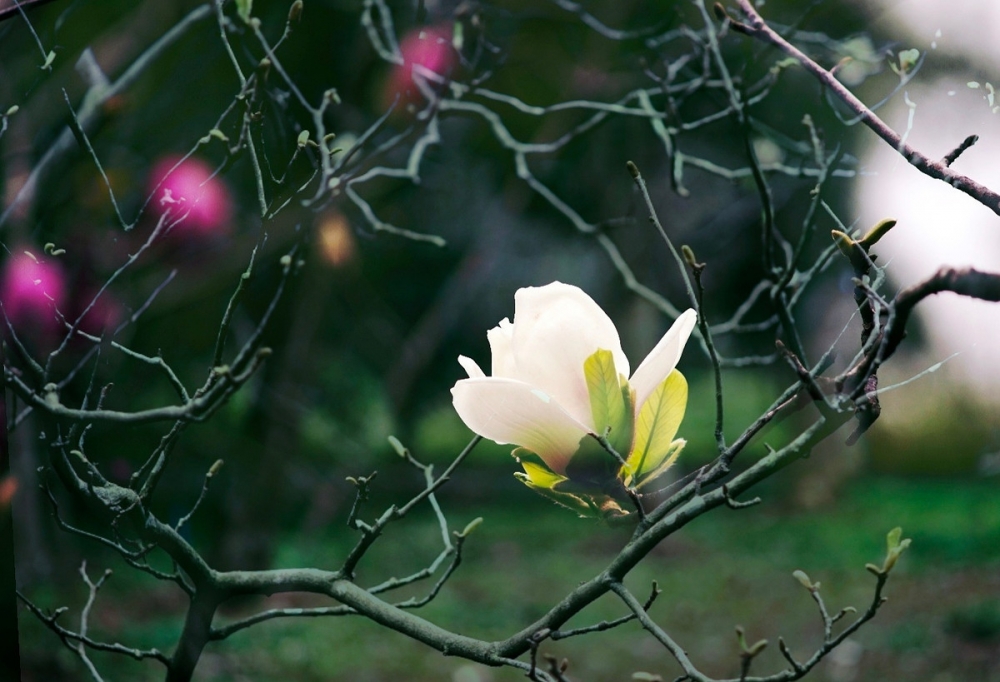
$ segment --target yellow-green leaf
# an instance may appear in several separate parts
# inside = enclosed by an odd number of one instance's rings
[[[887,535],[887,551],[891,552],[892,551],[899,547],[902,536],[902,531],[901,527],[894,527]]]
[[[883,219],[870,229],[859,242],[866,250],[875,244],[897,224],[896,219]]]
[[[649,457],[645,461],[643,469],[635,473],[634,480],[635,488],[642,488],[655,480],[669,469],[675,462],[686,444],[686,439],[677,439],[672,442],[667,450],[655,456]],[[634,481],[626,479],[626,485],[632,485]]]
[[[539,486],[532,482],[528,474],[517,472],[513,475],[529,488],[554,502],[575,512],[582,517],[598,517],[600,511],[594,503],[590,502],[587,498],[567,493],[561,493],[545,487]]]
[[[527,477],[534,487],[550,489],[558,483],[567,479],[555,473],[544,467],[531,462],[522,460],[521,463]]]
[[[584,363],[584,373],[589,394],[594,424],[598,433],[602,433],[608,426],[617,421],[613,421],[612,412],[621,412],[621,395],[618,376],[611,351],[599,349],[586,359]]]
[[[909,72],[917,62],[920,56],[920,51],[917,49],[901,50],[898,55],[900,69],[904,74]]]
[[[680,371],[674,370],[657,387],[640,408],[636,422],[633,448],[626,461],[626,473],[635,478],[642,478],[661,466],[667,457],[673,453],[675,436],[685,414],[688,391],[687,383]]]
[[[244,22],[248,22],[252,11],[252,4],[253,0],[236,0],[237,13]]]
[[[887,536],[887,555],[882,568],[882,573],[887,573],[894,567],[903,551],[907,549],[911,543],[911,539],[902,539],[902,530],[899,526],[889,532]]]
[[[590,399],[593,420],[598,435],[603,435],[610,426],[608,441],[623,457],[631,444],[632,432],[632,416],[631,391],[625,378],[619,374],[615,368],[613,355],[610,350],[599,349],[585,360],[583,369]]]

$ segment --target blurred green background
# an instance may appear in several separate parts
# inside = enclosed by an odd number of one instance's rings
[[[428,149],[418,183],[386,178],[358,186],[381,220],[447,240],[443,248],[374,231],[360,209],[341,194],[307,208],[292,191],[309,180],[309,164],[291,163],[285,183],[268,183],[269,196],[294,199],[286,210],[262,224],[250,163],[213,143],[197,155],[216,166],[237,207],[229,232],[160,244],[112,286],[104,298],[125,315],[138,308],[174,269],[176,276],[119,342],[168,360],[188,386],[197,386],[210,363],[220,317],[262,229],[269,235],[233,327],[233,339],[244,339],[263,314],[280,275],[279,255],[300,241],[304,263],[265,336],[275,353],[258,376],[211,421],[191,427],[180,441],[153,508],[172,521],[189,511],[214,460],[226,463],[188,529],[196,546],[218,569],[339,565],[354,540],[344,524],[354,491],[344,478],[378,471],[369,516],[419,490],[420,476],[395,455],[385,439],[395,434],[422,460],[443,468],[471,437],[452,410],[448,388],[463,375],[457,354],[489,364],[485,331],[512,313],[515,289],[560,280],[583,286],[613,317],[635,366],[671,321],[629,291],[601,247],[518,177],[515,162],[479,117],[443,116],[440,143]],[[710,675],[738,676],[735,624],[773,643],[753,670],[778,670],[777,636],[804,658],[822,636],[816,606],[790,574],[800,568],[822,584],[830,609],[867,606],[873,581],[863,564],[881,561],[886,531],[899,525],[914,543],[889,581],[887,607],[811,677],[839,682],[891,679],[1000,680],[1000,517],[997,406],[939,372],[884,397],[884,418],[852,449],[839,432],[804,461],[759,486],[763,504],[743,511],[718,510],[668,539],[629,579],[634,592],[645,594],[654,579],[665,590],[652,612]],[[676,242],[690,244],[706,269],[706,306],[713,323],[725,321],[760,278],[759,199],[746,173],[733,178],[689,164],[679,188],[661,142],[643,119],[615,115],[553,154],[530,157],[535,176],[614,242],[640,282],[683,308],[684,285],[647,218],[623,163],[633,159],[647,176],[660,217]],[[705,52],[686,65],[682,45],[652,48],[646,37],[704,24],[689,2],[635,1],[591,5],[606,25],[651,33],[610,41],[556,2],[391,2],[396,34],[460,25],[481,51],[448,75],[539,106],[580,99],[609,102],[670,72],[697,73]],[[422,615],[446,627],[484,638],[503,638],[545,612],[558,598],[602,569],[629,536],[555,508],[514,481],[509,449],[484,442],[439,496],[454,529],[481,515],[458,572]],[[87,48],[112,80],[197,2],[62,0],[28,11],[39,42],[56,53],[51,74],[25,21],[17,16],[0,24],[0,111],[19,104],[0,142],[0,184],[7,209],[31,168],[68,124],[66,98],[76,106],[87,86],[74,66]],[[232,119],[219,119],[239,87],[212,19],[196,24],[121,95],[106,103],[90,138],[128,221],[146,202],[149,170],[161,157],[186,152],[214,126],[236,139]],[[92,574],[115,569],[93,612],[93,635],[169,650],[182,625],[183,594],[132,572],[119,559],[56,529],[32,471],[45,457],[42,420],[30,416],[8,435],[19,488],[13,506],[18,584],[37,604],[78,610],[86,594],[76,570],[85,557]],[[450,660],[358,618],[269,622],[209,647],[196,673],[200,680],[515,680],[522,675]],[[57,243],[71,290],[85,296],[107,279],[153,228],[148,210],[129,233],[116,221],[103,180],[88,155],[76,146],[43,178],[35,197],[0,227],[5,254]],[[384,113],[394,69],[379,58],[361,24],[362,2],[311,0],[278,56],[302,93],[314,103],[331,87],[341,98],[325,120],[346,150]],[[847,55],[871,69],[857,91],[877,101],[899,81],[885,65],[900,48],[867,4],[767,2],[766,13],[833,65]],[[808,161],[806,113],[845,168],[856,168],[864,131],[843,126],[814,83],[801,71],[787,70],[754,109],[756,146],[791,166]],[[570,658],[569,673],[585,680],[626,679],[640,669],[671,679],[680,672],[653,640],[631,623],[610,633],[552,644],[542,652]],[[420,569],[439,552],[438,529],[427,508],[390,531],[362,566],[362,585]],[[799,314],[808,348],[818,357],[849,318],[850,268],[837,262],[817,280]],[[714,456],[714,389],[707,363],[692,344],[680,365],[691,383],[680,476]],[[727,437],[734,438],[795,378],[784,364],[726,369]],[[123,482],[157,444],[163,426],[96,427],[88,435],[88,454],[106,474]],[[307,116],[273,72],[256,138],[279,176]],[[95,363],[97,381],[115,383],[109,401],[131,410],[174,401],[168,382],[111,351]],[[23,680],[86,680],[82,667],[23,609],[19,614]],[[676,138],[684,153],[720,167],[746,169],[744,132],[727,116]],[[358,169],[403,165],[421,126],[405,93],[397,110],[358,155]],[[534,117],[491,102],[518,141],[539,143],[554,140],[587,118],[577,111]],[[776,174],[772,186],[778,223],[792,233],[805,217],[814,180]],[[758,83],[778,56],[741,38],[727,36],[723,48],[741,83]],[[725,106],[725,92],[707,87],[679,97],[678,120],[697,120]],[[728,358],[773,353],[774,330],[719,338]],[[856,218],[849,198],[856,178],[836,178],[822,189],[832,212],[847,226]],[[768,429],[746,453],[747,460],[789,440],[807,423],[797,415]],[[158,667],[96,655],[109,679],[159,679]],[[290,3],[256,0],[253,12],[272,41],[280,35]],[[262,608],[323,605],[309,596],[284,596],[226,606],[225,619]],[[263,54],[238,25],[229,37],[248,72]],[[585,612],[575,626],[622,615],[610,599]],[[965,68],[953,54],[923,64],[925,75]],[[835,220],[822,214],[809,253],[818,255]],[[85,350],[73,348],[60,362],[71,368]],[[851,326],[842,344],[848,357],[858,331]],[[908,342],[919,355],[921,333],[915,324]],[[401,143],[381,153],[376,145],[399,135]],[[84,376],[63,400],[83,395]],[[770,314],[763,301],[749,319]]]

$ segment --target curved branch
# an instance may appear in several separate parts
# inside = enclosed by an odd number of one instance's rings
[[[895,131],[840,82],[833,73],[821,66],[767,25],[749,0],[735,0],[747,19],[746,24],[728,17],[734,30],[775,46],[779,50],[800,62],[804,69],[813,75],[847,105],[850,110],[872,131],[901,154],[906,161],[927,176],[943,181],[974,199],[1000,216],[1000,194],[969,177],[956,172],[950,168],[951,160],[947,158],[940,160],[933,159],[907,144],[901,135]]]
[[[916,304],[931,295],[948,291],[964,296],[992,302],[1000,302],[1000,274],[983,272],[972,268],[962,268],[942,267],[935,274],[923,281],[904,289],[897,294],[893,304],[894,314],[886,326],[882,361],[891,356],[905,336],[905,326]]]

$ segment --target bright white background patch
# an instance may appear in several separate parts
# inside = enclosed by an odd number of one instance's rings
[[[900,40],[898,49],[914,47],[929,52],[928,61],[958,54],[972,63],[968,70],[930,81],[930,69],[920,73],[905,89],[916,107],[908,143],[932,157],[943,157],[969,135],[978,133],[980,140],[953,165],[956,170],[1000,191],[1000,113],[992,113],[984,88],[970,89],[967,81],[1000,83],[1000,3],[971,0],[878,0],[886,10],[881,23],[886,32]],[[889,262],[890,292],[929,276],[942,265],[975,267],[1000,272],[1000,216],[942,182],[923,176],[880,140],[868,133],[871,142],[863,158],[864,167],[878,176],[865,178],[857,184],[856,201],[860,227],[867,228],[882,218],[895,217],[900,223],[875,249],[882,264]],[[946,293],[927,298],[918,309],[918,322],[926,330],[931,352],[923,356],[926,366],[957,352],[961,353],[942,370],[948,377],[971,386],[990,398],[1000,372],[1000,305],[973,300]],[[878,114],[902,135],[910,112],[901,93]]]

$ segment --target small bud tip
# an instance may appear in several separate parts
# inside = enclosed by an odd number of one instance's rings
[[[691,267],[695,267],[699,265],[697,261],[696,257],[691,247],[685,244],[681,246],[681,251],[684,259],[687,264]]]

